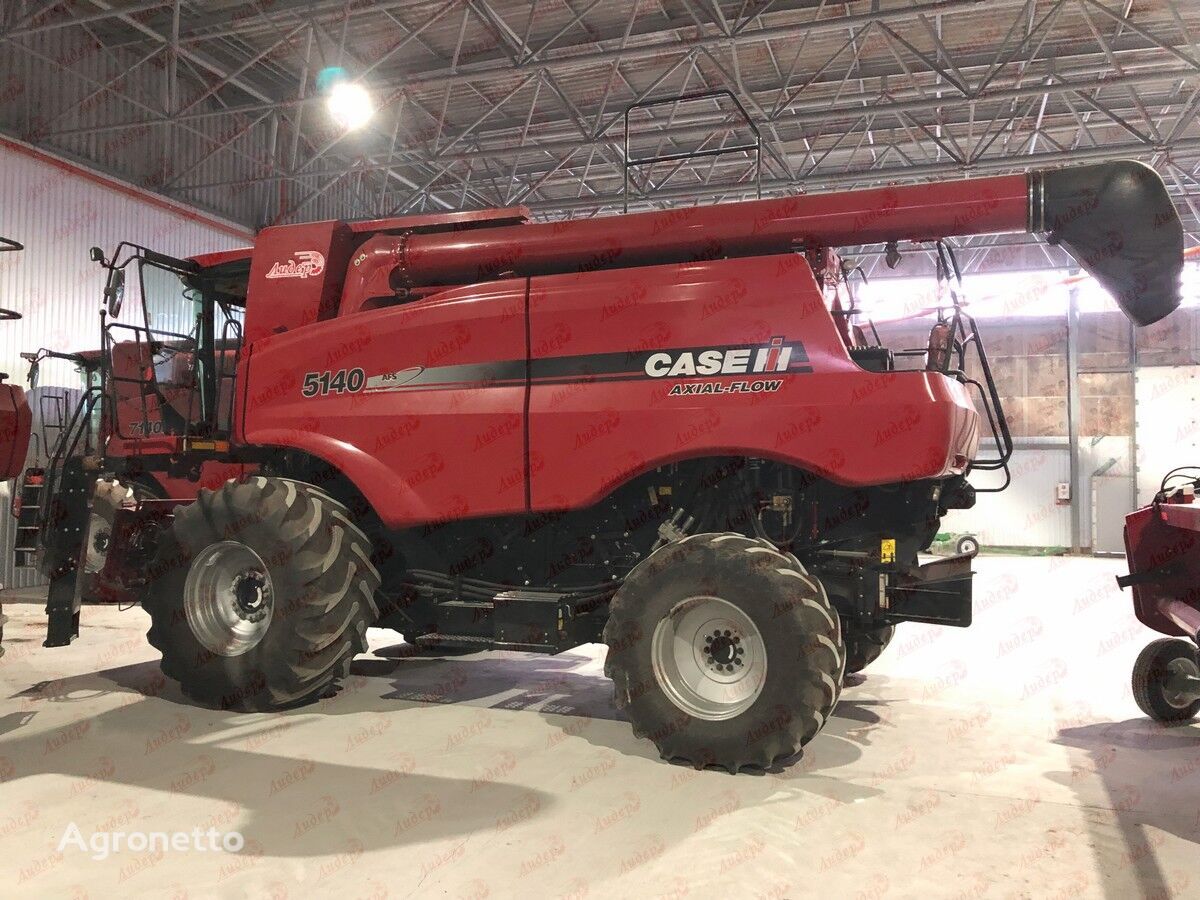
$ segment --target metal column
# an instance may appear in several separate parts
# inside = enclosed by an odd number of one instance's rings
[[[1081,551],[1083,480],[1079,436],[1082,413],[1082,406],[1079,384],[1079,328],[1078,283],[1074,282],[1069,286],[1067,321],[1067,371],[1068,443],[1070,466],[1071,552],[1077,554]],[[1071,277],[1078,275],[1078,270],[1071,270]]]

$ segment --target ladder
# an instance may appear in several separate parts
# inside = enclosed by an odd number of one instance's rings
[[[14,565],[19,568],[37,566],[38,537],[45,484],[45,468],[33,467],[26,470],[14,508],[17,521],[14,545]]]

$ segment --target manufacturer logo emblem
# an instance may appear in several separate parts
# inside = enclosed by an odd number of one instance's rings
[[[803,345],[798,342],[788,344],[783,336],[773,336],[766,345],[722,348],[700,348],[692,350],[653,353],[646,359],[644,373],[653,378],[672,377],[689,377],[736,374],[788,372],[793,358],[793,350],[798,359],[805,359]]]
[[[320,252],[309,250],[295,252],[294,258],[284,262],[275,262],[265,277],[269,279],[292,278],[305,278],[319,276],[325,270],[325,258]]]

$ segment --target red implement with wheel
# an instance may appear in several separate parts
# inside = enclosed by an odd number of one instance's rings
[[[1196,498],[1197,481],[1187,475],[1181,483],[1169,484],[1176,473],[1169,474],[1152,503],[1126,516],[1124,536],[1130,573],[1117,579],[1120,588],[1131,588],[1136,616],[1146,626],[1168,637],[1154,641],[1139,655],[1133,675],[1133,692],[1140,709],[1149,716],[1163,722],[1188,721],[1200,713],[1200,529],[1200,507]]]

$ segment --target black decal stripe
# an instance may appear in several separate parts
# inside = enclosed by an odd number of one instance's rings
[[[579,373],[575,375],[542,375],[531,379],[532,383],[536,385],[546,383],[559,383],[565,381],[587,383],[629,378],[648,377],[643,371],[628,371],[607,374],[587,373]]]
[[[793,359],[786,371],[744,372],[680,376],[649,376],[645,371],[646,362],[655,354],[664,353],[674,356],[685,351],[695,354],[712,350],[723,354],[733,350],[757,351],[760,346],[740,344],[700,348],[674,348],[538,358],[527,360],[508,360],[424,368],[416,377],[395,386],[384,385],[366,388],[363,393],[387,393],[415,391],[518,386],[526,383],[526,377],[534,386],[636,380],[643,379],[670,382],[683,378],[768,378],[814,371],[801,344],[792,343]],[[752,364],[754,359],[752,354],[747,363]]]
[[[605,376],[586,376],[571,378],[560,378],[534,381],[532,387],[563,384],[596,383],[605,383],[623,381],[642,380],[670,384],[697,379],[738,379],[748,381],[756,381],[779,380],[793,374],[805,374],[814,371],[810,365],[800,367],[791,367],[788,371],[721,373],[711,375],[689,376],[666,376],[654,377],[641,373],[633,373]]]
[[[603,353],[569,356],[535,358],[530,360],[530,374],[532,379],[586,375],[622,374],[643,371],[646,359],[654,352],[664,351]]]
[[[526,362],[522,360],[508,360],[474,364],[465,364],[426,368],[414,378],[404,383],[405,386],[442,385],[442,384],[467,382],[476,383],[493,383],[503,381],[523,382],[526,374]]]
[[[521,387],[525,384],[524,380],[512,382],[454,382],[414,386],[407,385],[401,386],[370,389],[361,392],[366,395],[372,395],[377,394],[449,390],[482,389],[504,387]]]

